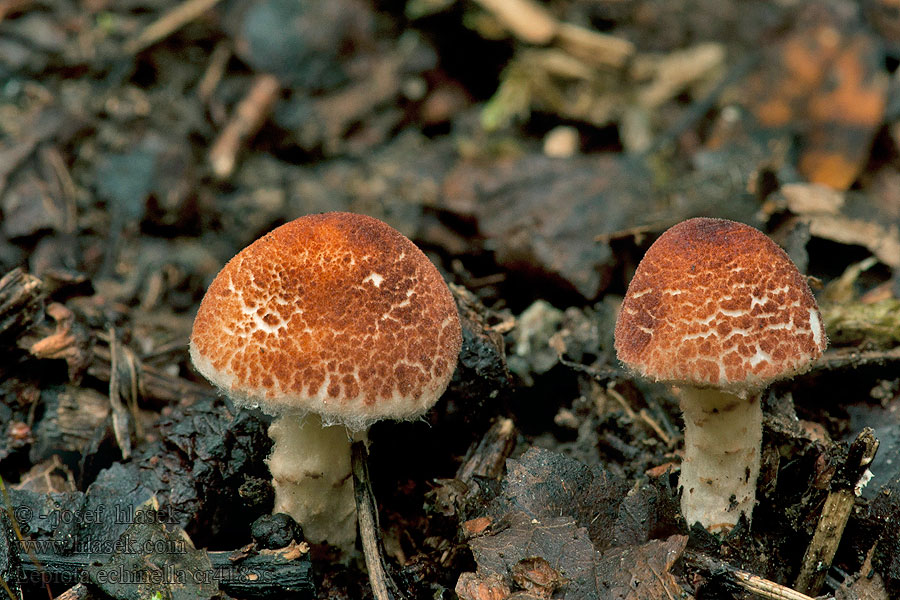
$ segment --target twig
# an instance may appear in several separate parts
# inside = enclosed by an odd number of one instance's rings
[[[644,239],[648,233],[661,232],[675,223],[670,220],[668,221],[660,221],[642,225],[635,226],[612,232],[595,236],[594,241],[600,243],[608,243],[611,241],[623,239],[632,238],[636,245],[642,244]]]
[[[884,350],[860,351],[854,348],[840,348],[827,351],[812,364],[812,371],[840,371],[846,369],[855,369],[865,366],[881,366],[890,369],[894,369],[900,365],[900,346]]]
[[[846,461],[842,465],[832,480],[830,490],[819,519],[816,530],[804,556],[799,574],[795,584],[796,589],[812,595],[818,594],[838,547],[854,504],[855,499],[869,474],[868,468],[876,454],[879,444],[871,428],[865,428],[851,444]]]
[[[43,309],[44,295],[43,282],[38,278],[25,272],[20,268],[16,268],[3,275],[0,279],[0,338],[14,338],[40,320],[43,316]]]
[[[746,571],[738,569],[724,562],[700,553],[688,550],[683,555],[684,561],[707,572],[713,577],[722,577],[734,584],[756,595],[769,600],[815,600],[814,598]]]
[[[606,365],[587,365],[572,361],[560,356],[559,360],[561,364],[578,372],[583,373],[591,377],[599,383],[605,383],[618,378],[622,376],[623,371],[617,367]],[[506,333],[503,329],[502,333]]]
[[[145,401],[152,399],[166,404],[183,402],[205,397],[216,397],[216,392],[210,386],[196,383],[178,376],[169,375],[157,368],[143,362],[136,358],[134,364],[137,374],[138,396]],[[92,361],[87,371],[89,375],[96,377],[103,381],[108,381],[111,374],[111,354],[109,348],[99,345],[94,345]],[[109,341],[104,333],[95,332],[97,339],[104,343]]]
[[[653,414],[656,420],[664,430],[667,436],[671,439],[673,444],[677,443],[681,436],[681,430],[673,425],[666,411],[662,408],[657,400],[652,396],[645,396],[645,400],[649,407],[649,412]]]
[[[476,0],[477,3],[490,12],[517,38],[527,43],[542,45],[549,43],[557,33],[559,24],[555,17],[540,4],[531,0]]]
[[[83,583],[79,583],[58,596],[57,596],[55,600],[88,600],[95,597],[87,586]]]
[[[625,412],[628,418],[633,422],[639,420],[644,422],[663,442],[667,447],[671,448],[675,444],[675,439],[666,433],[656,420],[652,418],[649,412],[643,408],[637,413],[631,407],[628,402],[619,392],[614,389],[614,383],[609,383],[606,388],[607,395],[612,396],[622,408]]]
[[[76,187],[68,168],[62,155],[56,145],[41,150],[41,155],[53,171],[59,184],[59,192],[65,205],[63,226],[60,231],[68,236],[74,236],[77,229],[77,214]],[[67,239],[74,241],[71,237]]]
[[[306,558],[290,560],[276,554],[256,554],[235,562],[235,551],[207,551],[212,569],[211,573],[197,573],[197,577],[213,577],[222,591],[229,596],[241,598],[265,600],[288,597],[300,599],[315,598],[311,561]],[[85,571],[98,557],[93,554],[76,554],[64,555],[30,552],[31,544],[23,544],[34,557],[32,562],[23,561],[20,566],[24,581],[35,581],[38,574],[53,582],[67,582],[71,585],[87,577]]]
[[[368,453],[364,441],[354,441],[351,447],[351,470],[353,478],[360,535],[370,582],[375,600],[405,600],[404,596],[390,576],[385,562],[377,511],[369,477],[367,461]]]
[[[128,404],[134,422],[136,438],[140,439],[143,438],[143,429],[138,412],[138,408],[139,382],[138,384],[139,371],[137,365],[137,359],[134,353],[126,346],[124,349],[124,355],[128,369],[130,382]]]
[[[229,44],[220,41],[215,47],[210,55],[206,69],[201,78],[197,86],[197,95],[201,102],[205,104],[208,103],[220,81],[223,77],[226,70],[227,64],[232,54]]]
[[[628,40],[569,23],[561,22],[541,4],[530,0],[474,0],[488,11],[514,36],[525,43],[544,46],[552,43],[569,55],[588,65],[617,68],[622,68],[635,52],[635,45]]]
[[[670,448],[674,445],[674,441],[650,415],[648,410],[645,408],[641,408],[639,412],[640,418],[653,430],[666,446]]]
[[[635,45],[628,40],[569,23],[564,22],[559,25],[555,44],[571,55],[591,64],[615,68],[622,68],[635,53]]]
[[[609,395],[613,397],[624,411],[629,420],[633,422],[637,420],[637,415],[631,407],[627,400],[614,388],[614,384],[608,384],[605,391]]]
[[[498,479],[502,476],[505,466],[505,462],[514,449],[518,432],[512,420],[508,418],[500,418],[491,427],[479,442],[470,452],[456,473],[456,478],[469,486],[475,481],[475,477]]]
[[[238,104],[231,118],[214,143],[209,154],[209,160],[215,176],[224,179],[230,176],[234,169],[237,155],[242,145],[260,130],[281,91],[281,86],[277,78],[269,73],[256,76],[249,92]]]
[[[127,460],[130,456],[132,448],[129,427],[129,414],[121,400],[120,393],[118,367],[118,344],[114,329],[110,326],[108,332],[110,340],[110,352],[111,360],[109,386],[109,399],[112,410],[112,421],[114,434],[118,445],[122,453],[122,457]]]
[[[147,27],[136,37],[125,43],[124,48],[125,52],[132,54],[139,52],[167,37],[188,23],[197,18],[217,4],[221,0],[187,0],[163,14],[163,15]]]

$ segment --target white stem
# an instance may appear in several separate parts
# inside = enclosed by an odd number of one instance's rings
[[[762,431],[762,413],[759,394],[744,398],[718,390],[683,387],[680,391],[685,423],[685,454],[681,469],[680,484],[682,488],[682,511],[689,526],[698,521],[710,531],[731,529],[737,522],[742,512],[750,520],[755,502],[756,485],[759,472]]]
[[[274,442],[273,450],[267,460],[275,490],[275,505],[272,513],[284,512],[292,516],[301,526],[306,540],[315,543],[327,542],[348,552],[353,549],[356,537],[356,510],[350,461],[351,440],[347,429],[340,425],[324,427],[318,415],[311,414],[305,417],[285,415],[277,419],[269,428],[269,435]]]

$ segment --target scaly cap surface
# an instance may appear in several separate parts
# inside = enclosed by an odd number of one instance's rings
[[[409,419],[422,414],[438,400],[453,374],[461,344],[461,330],[453,297],[436,268],[411,241],[383,222],[367,216],[347,213],[331,213],[302,217],[273,230],[237,254],[215,278],[202,301],[191,334],[190,353],[195,366],[210,381],[240,403],[258,406],[271,413],[316,411],[325,421],[342,423],[359,430],[382,418]]]
[[[774,381],[806,370],[810,362],[822,354],[827,341],[820,313],[805,279],[782,249],[760,231],[746,225],[721,219],[694,218],[671,227],[649,248],[631,281],[615,327],[615,345],[619,360],[642,375],[655,380],[699,386],[719,387],[737,392],[759,389]]]

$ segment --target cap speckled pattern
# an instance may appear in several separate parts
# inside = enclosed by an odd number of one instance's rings
[[[412,242],[382,221],[366,216],[347,213],[331,213],[302,217],[273,230],[237,254],[217,275],[202,301],[192,331],[190,350],[193,362],[203,375],[239,402],[258,405],[270,412],[313,411],[322,414],[326,421],[341,422],[358,430],[381,418],[409,419],[424,413],[443,393],[455,368],[461,344],[461,330],[453,297],[436,268]]]
[[[615,346],[620,360],[646,377],[660,381],[738,389],[762,388],[771,381],[804,371],[810,362],[823,353],[827,340],[819,310],[806,281],[784,251],[760,231],[743,224],[719,219],[695,218],[671,227],[652,245],[640,263],[629,286],[615,327]]]

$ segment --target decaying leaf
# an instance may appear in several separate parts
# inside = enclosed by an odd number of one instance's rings
[[[652,199],[648,174],[636,164],[609,157],[579,157],[562,161],[535,154],[511,161],[499,161],[495,164],[461,164],[448,175],[444,183],[445,208],[460,214],[476,217],[480,231],[495,249],[497,261],[512,270],[563,280],[587,298],[593,298],[606,286],[612,267],[612,252],[607,244],[594,242],[598,235],[619,230],[631,224],[634,215],[652,212],[648,204]]]
[[[503,491],[488,511],[498,520],[511,511],[522,511],[530,517],[542,521],[552,518],[570,517],[578,525],[586,528],[590,539],[598,550],[603,550],[612,545],[620,505],[628,490],[628,485],[600,467],[592,468],[563,454],[531,447],[521,458],[507,460],[507,475],[503,482]]]
[[[169,532],[151,517],[141,519],[138,511],[134,522],[116,542],[119,551],[88,567],[87,572],[92,582],[105,593],[119,600],[135,600],[158,597],[174,600],[211,598],[218,593],[218,585],[207,553],[202,550],[196,550],[190,540],[182,530]]]
[[[512,583],[511,589],[519,588],[538,598],[547,597],[584,600],[615,598],[626,600],[662,600],[691,597],[678,583],[670,571],[686,546],[687,536],[673,536],[666,540],[654,540],[642,545],[611,549],[601,555],[595,551],[583,527],[579,527],[570,519],[562,517],[539,520],[520,512],[512,512],[494,526],[491,534],[473,539],[470,543],[478,568],[477,578],[468,577],[467,585],[477,579],[484,585],[499,578]],[[479,599],[494,596],[470,596]]]
[[[460,576],[455,588],[455,591],[461,600],[506,600],[509,596],[511,592],[503,577],[495,573],[484,576],[471,572],[464,572]]]
[[[690,600],[694,597],[680,586],[670,571],[685,549],[688,540],[687,536],[676,535],[664,540],[654,540],[639,546],[631,546],[619,549],[615,548],[604,553],[597,568],[597,575],[606,590],[605,598],[620,598],[624,600],[668,600],[674,598]]]
[[[74,313],[61,303],[51,303],[45,310],[55,323],[55,327],[52,333],[48,331],[42,338],[30,344],[28,348],[29,352],[37,358],[46,359],[64,359],[68,366],[70,380],[77,381],[89,364],[91,358],[90,351],[91,339],[89,334],[80,324],[76,323]]]
[[[865,247],[883,263],[893,268],[900,268],[900,226],[896,218],[896,208],[884,203],[873,202],[868,196],[853,192],[843,192],[818,184],[805,184],[793,183],[784,185],[770,198],[770,204],[790,211],[808,225],[810,235],[848,245],[859,245]]]
[[[42,281],[36,277],[26,273],[19,267],[5,274],[0,279],[0,338],[14,338],[42,318],[44,285]]]
[[[883,68],[883,50],[878,41],[864,30],[858,20],[839,13],[825,3],[814,2],[805,6],[796,26],[783,40],[764,49],[759,68],[746,80],[740,96],[764,129],[778,131],[788,129],[800,134],[801,144],[798,168],[807,180],[846,191],[856,179],[867,162],[872,141],[883,120],[887,98],[888,80]]]
[[[556,590],[566,583],[566,579],[541,556],[523,558],[511,568],[513,579],[517,586],[541,598],[550,598]]]
[[[492,534],[471,540],[470,545],[480,572],[486,575],[495,574],[505,578],[511,577],[514,567],[525,559],[540,557],[557,573],[567,581],[559,596],[568,600],[580,599],[584,600],[605,598],[596,575],[598,555],[588,537],[586,528],[578,527],[570,517],[559,517],[542,520],[535,519],[522,512],[513,512],[494,526]]]

